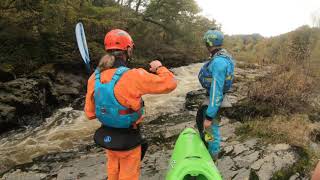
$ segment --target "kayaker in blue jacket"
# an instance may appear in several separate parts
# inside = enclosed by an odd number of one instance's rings
[[[220,150],[220,145],[221,139],[219,127],[219,121],[218,112],[221,106],[222,102],[224,98],[224,94],[231,88],[234,76],[234,64],[232,56],[224,49],[222,48],[224,37],[222,32],[218,30],[214,29],[209,29],[204,35],[203,39],[209,52],[211,53],[210,59],[201,69],[198,77],[201,84],[207,91],[209,96],[209,101],[204,115],[203,126],[204,129],[209,129],[211,125],[211,131],[213,139],[207,141],[208,145],[208,149],[210,153],[213,157],[217,157]]]

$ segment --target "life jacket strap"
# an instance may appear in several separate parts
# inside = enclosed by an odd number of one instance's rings
[[[118,111],[120,115],[126,115],[136,113],[138,113],[139,117],[143,116],[142,115],[142,111],[141,113],[142,109],[137,110],[139,111],[134,111],[133,109],[129,108],[130,109],[120,110]]]

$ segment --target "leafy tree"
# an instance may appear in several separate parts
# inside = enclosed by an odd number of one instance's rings
[[[77,22],[82,21],[84,24],[91,57],[93,62],[96,62],[104,52],[103,41],[106,32],[115,28],[120,28],[128,31],[134,39],[136,46],[136,61],[135,65],[140,65],[145,64],[145,60],[151,58],[159,58],[165,62],[174,65],[182,65],[189,62],[199,61],[205,54],[205,50],[202,45],[202,35],[208,28],[214,26],[216,22],[203,17],[198,14],[199,9],[194,0],[162,0],[158,1],[152,0],[2,0],[0,3],[0,38],[1,42],[0,49],[0,69],[9,69],[18,76],[28,73],[45,64],[52,63],[81,62],[75,41],[74,27]]]

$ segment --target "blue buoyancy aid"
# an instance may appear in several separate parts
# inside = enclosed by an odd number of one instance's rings
[[[99,121],[105,126],[116,128],[128,128],[136,121],[140,118],[143,112],[142,108],[138,111],[133,111],[133,110],[123,106],[118,102],[114,94],[114,88],[116,84],[121,77],[125,72],[129,70],[129,68],[123,67],[119,67],[114,74],[110,82],[106,83],[102,83],[100,78],[101,72],[97,69],[95,72],[95,83],[94,94],[95,106],[96,116]]]
[[[234,77],[234,63],[232,57],[226,50],[223,49],[219,51],[211,58],[211,60],[205,63],[201,69],[198,76],[199,81],[203,88],[205,88],[209,93],[212,81],[212,69],[211,65],[215,58],[221,57],[225,59],[226,60],[228,65],[225,77],[224,89],[223,90],[224,93],[231,89]]]

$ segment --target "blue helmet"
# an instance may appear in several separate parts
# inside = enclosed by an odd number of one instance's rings
[[[222,32],[215,29],[211,29],[207,31],[204,35],[203,39],[207,47],[217,46],[221,46],[223,44],[224,36]]]

